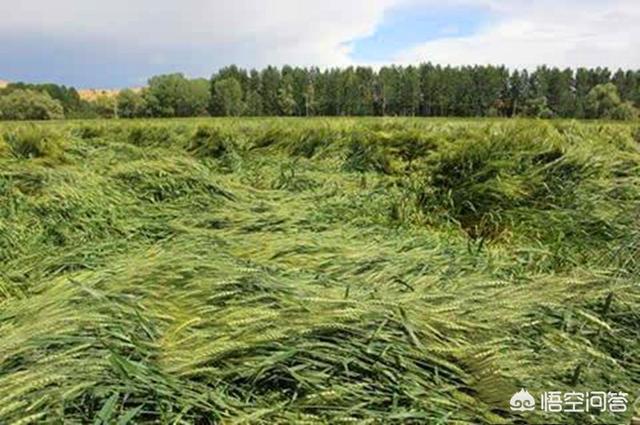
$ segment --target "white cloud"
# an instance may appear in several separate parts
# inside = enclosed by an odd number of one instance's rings
[[[513,1],[469,0],[469,4],[484,5],[490,9],[494,17],[491,22],[474,35],[461,37],[446,37],[406,49],[393,58],[394,62],[411,63],[426,61],[452,65],[475,64],[504,64],[508,66],[532,68],[541,64],[564,67],[589,67],[604,66],[636,69],[640,66],[640,2],[636,0],[582,0],[536,0],[532,1],[518,0]]]
[[[451,7],[473,14],[481,8],[490,21],[472,36],[458,36],[466,30],[453,24],[442,31],[439,39],[412,46],[388,58],[388,62],[411,63],[426,61],[447,64],[491,63],[522,67],[532,67],[543,63],[560,66],[599,66],[640,68],[640,0],[450,0],[445,3],[437,0],[180,0],[0,0],[0,54],[12,60],[0,62],[0,77],[69,83],[83,85],[118,85],[136,83],[151,75],[165,72],[182,71],[191,76],[207,76],[217,68],[232,63],[245,67],[288,64],[304,66],[342,66],[355,63],[351,56],[351,43],[356,39],[372,35],[391,9],[396,13],[414,13],[418,7],[426,11]]]
[[[383,18],[384,12],[405,0],[233,0],[229,1],[203,0],[183,0],[179,2],[167,0],[21,0],[10,5],[2,5],[6,0],[0,0],[0,6],[4,15],[0,24],[0,35],[20,33],[49,34],[53,37],[93,40],[120,46],[127,45],[132,49],[169,49],[177,48],[202,50],[209,47],[237,54],[239,49],[246,49],[247,54],[241,62],[254,66],[288,62],[297,64],[342,65],[350,62],[345,44],[352,40],[372,33]]]

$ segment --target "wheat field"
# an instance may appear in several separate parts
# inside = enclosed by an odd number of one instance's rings
[[[566,121],[418,119],[209,119],[138,121],[75,121],[39,124],[4,123],[0,127],[0,424],[99,424],[383,424],[556,423],[589,424],[629,423],[640,407],[640,285],[640,127],[636,124]],[[523,387],[536,394],[546,391],[613,391],[629,393],[629,409],[623,413],[581,414],[510,411],[509,398]]]

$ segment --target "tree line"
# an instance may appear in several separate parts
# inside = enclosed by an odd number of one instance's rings
[[[153,76],[143,90],[122,90],[115,96],[100,96],[92,101],[81,100],[76,89],[53,85],[11,84],[0,91],[0,118],[19,119],[31,113],[37,115],[34,119],[47,119],[45,111],[53,102],[59,104],[48,117],[52,118],[67,117],[103,117],[108,118],[218,116],[410,116],[503,117],[525,116],[536,117],[632,119],[637,116],[640,103],[640,70],[618,70],[614,72],[606,68],[562,69],[542,66],[531,72],[524,70],[510,70],[502,66],[443,66],[427,63],[416,66],[387,66],[376,69],[364,66],[326,69],[283,66],[248,70],[232,65],[219,70],[209,79],[190,79],[179,73]],[[27,111],[17,114],[21,101]]]

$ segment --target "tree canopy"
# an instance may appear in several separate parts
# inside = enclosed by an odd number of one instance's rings
[[[239,81],[232,77],[227,77],[214,82],[213,86],[212,101],[212,111],[218,115],[233,116],[239,116],[245,111],[245,104],[243,100],[243,92]]]
[[[630,119],[637,117],[640,103],[640,70],[620,70],[613,72],[605,68],[560,69],[542,66],[533,71],[508,69],[501,66],[443,66],[425,63],[416,66],[384,66],[378,69],[364,66],[329,69],[269,66],[261,70],[246,70],[233,65],[220,69],[209,79],[190,79],[179,73],[153,76],[141,91],[123,90],[116,96],[100,97],[89,102],[80,99],[75,89],[53,84],[37,84],[13,83],[0,90],[0,98],[19,90],[44,93],[61,104],[66,117],[183,117],[209,115],[220,116],[412,116],[504,117],[523,116],[545,118],[585,118]],[[23,94],[17,99],[32,98]]]
[[[15,89],[0,97],[0,119],[11,120],[45,120],[60,119],[64,118],[64,110],[60,101],[53,99],[48,93],[29,89]]]

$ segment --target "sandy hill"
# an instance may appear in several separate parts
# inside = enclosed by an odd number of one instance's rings
[[[119,90],[111,89],[78,89],[78,93],[82,100],[92,101],[101,96],[112,97],[116,96],[119,92]]]
[[[122,90],[118,89],[79,89],[78,93],[81,99],[88,101],[92,101],[101,96],[114,97]],[[139,88],[132,88],[133,91],[138,92],[143,89]]]
[[[100,96],[113,97],[117,96],[121,89],[77,89],[78,92],[81,99],[88,101],[93,101]],[[5,80],[0,79],[0,89],[6,87],[10,82]],[[138,87],[136,88],[132,88],[133,91],[138,92],[143,89]]]

